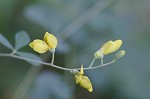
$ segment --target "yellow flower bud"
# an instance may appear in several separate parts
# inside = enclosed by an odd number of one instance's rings
[[[117,41],[112,42],[114,41],[109,41],[104,44],[101,48],[101,50],[104,55],[115,52],[117,50],[121,47],[122,43],[122,40],[115,40]]]
[[[93,90],[92,85],[88,77],[83,75],[84,73],[83,66],[82,64],[80,71],[80,72],[75,73],[75,80],[77,85],[79,83],[80,86],[86,89],[90,92],[94,91]]]
[[[123,50],[119,50],[121,51],[118,51],[115,55],[114,59],[116,60],[124,56],[125,55],[125,51]]]
[[[114,41],[114,48],[113,52],[117,51],[121,46],[122,44],[122,40],[118,40]]]
[[[88,77],[86,76],[81,76],[79,83],[80,86],[86,89],[90,92],[94,91],[93,90],[92,85]]]
[[[97,59],[101,57],[102,57],[102,55],[99,49],[98,51],[96,51],[94,55],[95,59]]]
[[[47,31],[44,36],[44,41],[46,42],[50,49],[55,49],[57,46],[57,38],[53,35],[51,33],[50,35]]]
[[[38,39],[35,40],[28,45],[32,48],[33,48],[33,50],[39,53],[45,53],[49,48],[47,44],[43,41]]]
[[[78,71],[76,74],[75,72],[75,79],[77,85],[81,79],[81,75]]]

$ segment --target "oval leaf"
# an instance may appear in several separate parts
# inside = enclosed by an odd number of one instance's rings
[[[17,50],[17,53],[18,55],[23,57],[26,58],[27,58],[38,61],[42,61],[40,57],[34,54],[26,52],[18,52]],[[35,66],[39,66],[41,64],[39,63],[30,61],[26,61],[29,63]]]
[[[16,33],[15,38],[15,49],[17,50],[23,47],[28,44],[29,44],[30,40],[30,39],[28,35],[25,31],[20,31]]]
[[[9,41],[1,34],[0,35],[0,43],[2,44],[8,48],[13,50],[13,48]]]

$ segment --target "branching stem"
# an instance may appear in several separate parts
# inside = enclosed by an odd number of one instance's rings
[[[95,60],[95,59],[94,57],[89,67],[90,69],[92,67]]]
[[[54,65],[54,64],[41,61],[39,61],[27,58],[16,55],[11,53],[9,54],[10,53],[4,54],[5,53],[0,53],[0,56],[9,57],[11,57],[23,60],[30,61],[38,63],[49,66],[63,70],[67,71],[80,70],[80,68],[74,68],[74,69],[62,67],[57,65]],[[84,70],[89,70],[98,68],[106,66],[111,64],[115,62],[115,60],[112,61],[105,64],[102,64],[97,66],[84,68]],[[93,63],[95,60],[94,58],[92,62],[90,63],[93,64]],[[91,66],[92,66],[93,65],[91,65]]]

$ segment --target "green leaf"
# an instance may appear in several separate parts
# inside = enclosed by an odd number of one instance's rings
[[[15,49],[17,50],[23,47],[28,44],[29,44],[30,40],[30,39],[28,35],[25,31],[20,31],[16,33],[15,38]]]
[[[9,41],[1,34],[0,35],[0,43],[2,44],[8,48],[13,50],[13,48]]]
[[[26,58],[38,61],[42,62],[41,58],[38,56],[34,54],[26,52],[22,52],[18,51],[17,52],[18,55],[23,57]],[[36,62],[30,61],[26,61],[29,63],[35,66],[39,66],[41,64]]]

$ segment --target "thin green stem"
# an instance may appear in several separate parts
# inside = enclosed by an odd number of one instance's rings
[[[51,62],[52,66],[54,62],[55,52],[52,53],[52,58]]]
[[[68,71],[74,70],[75,69],[71,69],[62,67],[49,63],[44,62],[31,59],[19,56],[15,55],[10,55],[10,57],[17,58],[18,59],[30,61],[38,63],[45,65],[51,66],[56,68]]]
[[[84,70],[89,70],[98,68],[106,66],[111,64],[115,62],[115,60],[111,60],[113,61],[106,63],[102,65],[99,65],[94,67],[88,68],[84,68]],[[81,70],[79,69],[81,68],[77,69],[77,70]]]
[[[101,65],[105,64],[103,62],[103,58],[100,58],[101,62]]]
[[[14,49],[11,54],[12,55],[16,53],[16,50]]]
[[[90,69],[92,67],[95,60],[95,59],[94,57],[89,67]]]
[[[49,63],[44,62],[31,59],[23,57],[17,55],[11,54],[6,54],[0,53],[0,56],[9,57],[11,57],[23,60],[30,61],[38,63],[49,66],[63,70],[67,71],[80,70],[80,68],[73,68],[75,69],[61,67],[60,66]],[[98,68],[109,65],[115,62],[115,60],[114,60],[110,62],[102,65],[94,66],[96,67],[92,67],[82,68],[85,70],[89,70]]]

